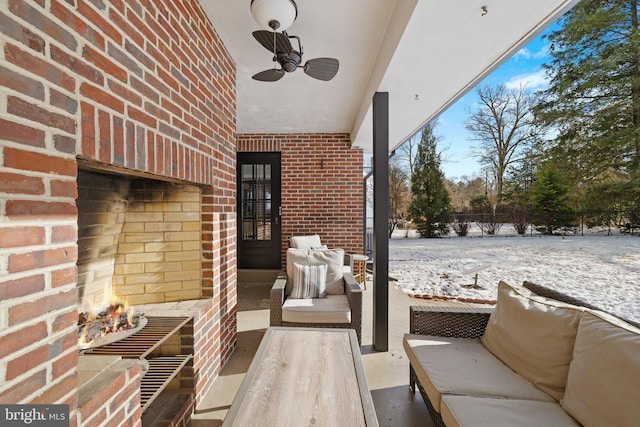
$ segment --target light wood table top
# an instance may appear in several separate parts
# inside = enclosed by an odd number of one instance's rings
[[[311,425],[315,427],[328,426],[378,426],[370,391],[367,385],[355,331],[347,329],[269,327],[266,332],[244,380],[222,426],[294,426]]]

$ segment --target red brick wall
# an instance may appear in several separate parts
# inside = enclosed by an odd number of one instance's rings
[[[140,406],[141,396],[140,388],[141,366],[133,360],[123,359],[110,367],[107,378],[103,379],[105,387],[93,386],[90,381],[81,391],[77,421],[77,425],[96,426],[127,426],[138,427],[142,425],[141,418],[142,411]]]
[[[198,378],[208,378],[219,370],[235,340],[236,263],[235,253],[235,65],[196,0],[5,0],[0,11],[0,337],[0,403],[69,403],[73,414],[77,404],[76,304],[77,214],[76,157],[128,171],[175,179],[203,186],[203,273],[213,301],[210,317],[221,356],[202,364]]]
[[[237,136],[239,152],[266,151],[281,152],[282,175],[282,246],[284,267],[284,253],[288,247],[289,237],[296,235],[319,234],[323,243],[334,248],[342,248],[351,253],[363,253],[363,153],[361,149],[351,149],[349,134],[299,134],[253,135],[246,134]]]

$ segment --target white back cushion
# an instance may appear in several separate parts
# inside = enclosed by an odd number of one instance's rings
[[[292,236],[290,239],[290,244],[291,248],[302,249],[307,249],[318,248],[322,246],[320,236],[318,235],[309,235],[307,236]]]
[[[344,294],[343,269],[344,257],[344,249],[316,250],[291,249],[291,248],[287,250],[286,260],[287,258],[287,283],[285,291],[288,296],[291,292],[293,283],[294,269],[294,263],[310,265],[318,265],[327,264],[326,291],[327,295],[339,295]]]

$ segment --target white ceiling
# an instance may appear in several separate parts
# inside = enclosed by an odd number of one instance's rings
[[[445,109],[537,34],[567,11],[577,0],[297,0],[298,18],[286,32],[300,37],[304,48],[303,61],[318,57],[334,57],[340,60],[340,68],[335,78],[327,82],[314,79],[299,70],[285,76],[277,82],[260,82],[250,79],[253,74],[272,67],[271,54],[255,41],[251,33],[260,29],[250,14],[250,0],[199,0],[236,63],[237,69],[237,133],[350,133],[353,144],[371,153],[372,142],[371,99],[376,91],[389,92],[390,108],[390,145],[393,149]],[[482,6],[488,9],[483,16]]]

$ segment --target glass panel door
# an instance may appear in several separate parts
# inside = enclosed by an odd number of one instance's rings
[[[270,164],[242,164],[242,216],[243,220],[242,227],[242,240],[271,240],[272,232],[272,199],[271,176],[272,169]]]
[[[238,268],[245,269],[281,269],[281,236],[280,213],[280,153],[238,153]]]

